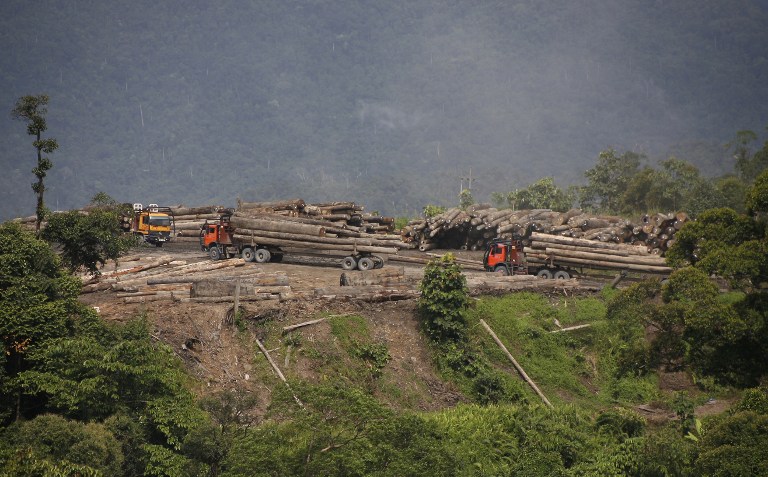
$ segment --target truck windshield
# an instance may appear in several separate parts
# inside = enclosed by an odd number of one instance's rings
[[[170,217],[166,216],[158,216],[150,215],[149,220],[149,225],[156,227],[170,227],[171,224]]]

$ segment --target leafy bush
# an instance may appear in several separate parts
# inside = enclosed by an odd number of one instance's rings
[[[6,432],[5,441],[15,453],[22,449],[29,449],[36,459],[48,461],[53,466],[59,465],[61,461],[82,466],[105,475],[120,475],[123,457],[119,443],[103,424],[91,423],[87,424],[69,420],[57,415],[46,414],[10,427]],[[30,471],[28,464],[11,461],[6,464],[6,472],[9,465],[14,466],[20,465]],[[17,472],[22,469],[16,468]]]
[[[420,286],[421,295],[418,302],[419,315],[425,329],[431,338],[436,342],[455,341],[462,341],[466,339],[466,321],[464,313],[469,304],[469,299],[466,279],[461,272],[461,268],[455,261],[453,255],[449,253],[440,258],[436,258],[430,261],[425,268],[424,277]]]

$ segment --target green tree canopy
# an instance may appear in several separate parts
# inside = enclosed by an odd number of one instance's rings
[[[612,213],[619,212],[621,208],[621,197],[635,175],[638,171],[641,162],[646,156],[630,151],[618,154],[613,148],[600,152],[596,166],[584,172],[588,183],[579,189],[579,198],[582,208]]]
[[[95,195],[87,212],[73,211],[51,214],[41,236],[46,240],[60,246],[63,262],[72,272],[82,268],[93,274],[99,274],[99,266],[103,266],[108,259],[116,260],[123,253],[137,244],[135,238],[124,233],[121,227],[121,215],[128,211],[104,193]]]
[[[557,187],[552,177],[545,177],[531,184],[524,189],[512,191],[505,193],[494,193],[493,196],[495,201],[500,204],[517,209],[550,209],[558,211],[566,211],[571,208],[573,200],[573,195],[569,192],[565,192]]]

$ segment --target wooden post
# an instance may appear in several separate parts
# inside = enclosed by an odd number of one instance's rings
[[[492,337],[527,383],[531,386],[536,393],[548,407],[552,408],[554,407],[533,381],[528,376],[523,369],[507,349],[498,337],[484,320],[480,319],[480,323]]]
[[[235,286],[234,298],[234,302],[233,321],[236,321],[239,310],[240,295],[241,287],[241,279],[237,279]]]

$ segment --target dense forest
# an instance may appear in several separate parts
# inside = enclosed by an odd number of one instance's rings
[[[32,214],[34,150],[23,126],[7,114],[21,95],[49,94],[48,136],[59,140],[48,177],[48,205],[54,210],[81,207],[99,190],[125,202],[234,204],[235,198],[266,200],[296,196],[310,201],[353,200],[391,215],[415,215],[426,203],[452,204],[471,173],[474,198],[487,201],[494,192],[512,191],[542,177],[553,177],[562,186],[584,182],[582,174],[607,147],[640,153],[651,166],[672,156],[692,163],[707,177],[733,170],[733,152],[723,147],[740,129],[761,132],[768,123],[767,11],[765,2],[741,0],[734,2],[559,2],[370,1],[142,2],[118,3],[7,0],[0,7],[0,114],[1,219]]]

